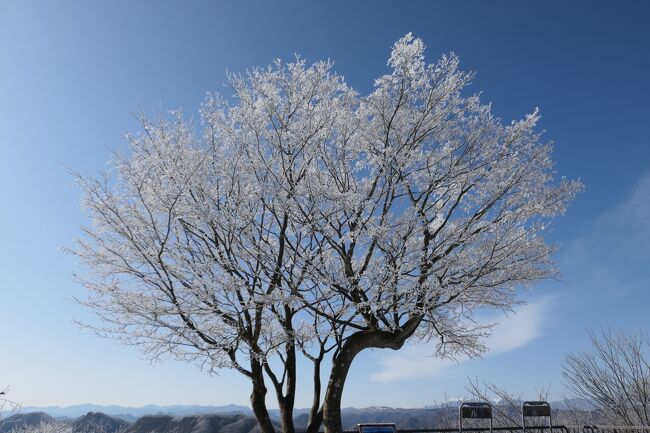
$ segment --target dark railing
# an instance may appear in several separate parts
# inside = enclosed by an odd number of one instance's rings
[[[650,426],[624,426],[602,425],[585,425],[583,426],[566,426],[568,433],[650,433]]]
[[[526,426],[525,432],[538,433],[650,433],[650,426],[622,426],[600,425],[586,425],[582,426],[574,425],[553,425],[552,428],[548,426]],[[439,428],[437,429],[396,429],[396,433],[459,433],[459,428]],[[510,433],[524,433],[524,429],[520,426],[492,427],[491,432]],[[477,427],[469,428],[463,427],[462,433],[490,433],[490,427]],[[359,433],[358,429],[346,430],[342,433]]]
[[[462,432],[475,433],[489,433],[490,431],[508,433],[523,433],[522,427],[518,426],[507,426],[505,427],[494,427],[491,429],[488,427],[463,427]],[[397,429],[395,433],[459,433],[459,428],[437,428],[435,429]],[[566,426],[552,426],[553,433],[627,433],[625,432],[613,432],[591,431],[579,432],[571,430]],[[527,426],[526,431],[537,433],[551,433],[548,426]],[[352,430],[345,430],[341,433],[359,433],[358,429]],[[639,433],[641,432],[635,431],[635,433]],[[650,433],[650,427],[649,430],[647,433]]]
[[[430,429],[398,429],[395,423],[365,424],[358,424],[357,429],[344,431],[343,433],[482,433],[617,433],[650,433],[650,426],[585,425],[554,425],[552,421],[552,412],[550,404],[545,401],[526,401],[521,404],[521,425],[517,426],[493,427],[493,407],[488,401],[478,401],[476,402],[463,402],[458,409],[458,428]],[[475,420],[484,424],[488,422],[490,426],[476,427],[464,427],[464,420]],[[534,424],[530,426],[530,420],[536,420]]]

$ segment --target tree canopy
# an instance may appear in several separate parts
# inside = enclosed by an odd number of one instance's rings
[[[291,433],[297,351],[314,360],[314,400],[310,428],[318,428],[323,416],[327,432],[341,431],[340,402],[347,372],[356,355],[368,347],[398,349],[410,338],[435,344],[438,355],[480,354],[488,328],[474,319],[475,311],[487,308],[507,310],[516,302],[517,288],[556,274],[551,261],[552,248],[543,241],[545,225],[563,211],[582,185],[577,181],[555,180],[550,146],[536,129],[538,110],[505,126],[477,96],[463,94],[474,75],[460,71],[458,58],[450,53],[431,65],[424,61],[424,43],[408,34],[394,44],[388,63],[389,72],[377,79],[370,95],[360,95],[335,73],[331,62],[306,63],[302,58],[230,76],[232,97],[208,96],[201,110],[201,124],[188,123],[179,113],[155,121],[142,117],[143,132],[129,137],[130,150],[126,156],[116,156],[102,179],[78,176],[91,222],[75,251],[89,271],[82,278],[91,293],[83,302],[99,314],[106,325],[99,332],[137,346],[152,357],[169,356],[198,362],[209,369],[234,368],[253,381],[252,406],[265,433],[273,430],[265,405],[266,379],[272,383],[281,408],[283,429]],[[331,350],[332,364],[326,391],[321,400],[320,362]],[[269,360],[280,360],[274,371]]]

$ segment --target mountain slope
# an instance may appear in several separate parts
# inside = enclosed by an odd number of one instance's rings
[[[128,427],[129,423],[119,419],[97,412],[90,412],[72,422],[72,432],[75,433],[97,432],[106,433],[116,433]]]
[[[240,413],[252,415],[252,411],[249,407],[231,404],[220,406],[180,405],[161,406],[157,405],[148,405],[141,407],[130,407],[114,405],[105,405],[82,404],[64,407],[53,406],[43,407],[23,407],[21,411],[25,413],[32,412],[44,412],[56,418],[68,417],[69,418],[74,418],[82,416],[90,412],[99,412],[107,415],[121,417],[130,416],[136,418],[146,415],[167,414],[177,416],[182,416],[206,413],[230,413],[228,414]]]
[[[43,423],[50,423],[56,421],[53,417],[43,412],[33,412],[29,413],[19,413],[8,417],[0,422],[0,433],[7,433],[15,429],[27,426],[37,426]]]
[[[214,414],[210,415],[200,415],[181,417],[174,417],[163,415],[144,416],[139,419],[132,425],[123,432],[125,433],[237,433],[252,433],[258,430],[257,423],[254,418],[239,414],[235,415],[225,415]]]

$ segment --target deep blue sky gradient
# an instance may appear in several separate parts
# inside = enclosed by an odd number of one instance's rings
[[[266,65],[277,57],[290,61],[296,52],[311,61],[330,57],[350,84],[362,93],[370,91],[374,79],[384,72],[391,44],[409,31],[426,42],[429,61],[451,50],[460,56],[462,68],[478,72],[470,91],[483,93],[483,101],[492,101],[494,111],[507,122],[540,107],[546,137],[554,141],[558,174],[583,180],[587,189],[551,228],[548,238],[560,246],[556,259],[563,275],[561,281],[544,282],[523,295],[536,307],[520,314],[537,314],[527,338],[481,360],[463,362],[388,382],[377,379],[391,353],[377,351],[363,355],[354,366],[344,397],[345,406],[423,406],[448,395],[463,395],[468,376],[484,378],[525,396],[550,383],[553,398],[562,395],[561,362],[567,352],[587,347],[587,330],[609,324],[627,329],[648,328],[650,241],[650,80],[650,2],[550,1],[393,1],[221,1],[113,1],[109,2],[4,0],[0,2],[0,323],[2,331],[0,355],[0,385],[11,385],[11,396],[27,405],[63,405],[86,402],[129,405],[160,404],[247,404],[248,384],[236,374],[227,372],[213,379],[189,365],[171,361],[151,367],[135,350],[98,338],[72,324],[72,319],[88,317],[71,299],[85,292],[71,279],[77,263],[60,249],[72,244],[84,219],[79,207],[80,194],[65,166],[86,174],[99,173],[113,150],[124,150],[123,133],[138,131],[134,115],[141,107],[150,114],[178,108],[193,116],[207,91],[227,92],[225,73]],[[307,406],[312,396],[302,391],[297,406]]]

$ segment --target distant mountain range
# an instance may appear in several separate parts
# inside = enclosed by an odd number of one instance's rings
[[[253,415],[252,409],[247,406],[233,404],[217,406],[195,405],[171,405],[167,406],[151,405],[140,407],[133,407],[114,405],[82,404],[64,407],[55,406],[39,407],[21,407],[21,413],[42,412],[56,418],[76,418],[91,412],[98,412],[123,419],[129,422],[133,422],[144,415],[160,415],[183,416],[206,414],[236,414]],[[346,408],[342,411],[349,413],[364,413],[417,411],[444,408],[456,408],[463,402],[460,400],[453,400],[440,405],[426,406],[422,408],[395,408],[383,406],[377,406],[362,408]],[[554,401],[550,403],[553,409],[564,410],[571,408],[581,410],[593,410],[593,405],[587,400],[577,399]],[[296,408],[293,415],[298,418],[309,413],[309,408]],[[272,418],[279,419],[279,410],[268,409]],[[498,400],[491,403],[495,405],[501,404]]]
[[[53,406],[41,407],[31,407],[29,406],[20,408],[22,413],[37,412],[43,412],[55,418],[75,418],[91,412],[100,412],[104,414],[121,418],[131,422],[145,415],[154,415],[163,414],[177,416],[181,416],[203,414],[232,414],[236,413],[252,415],[252,410],[248,407],[234,404],[219,406],[183,405],[172,405],[168,406],[148,405],[141,407],[130,407],[114,405],[105,405],[81,404],[64,407]]]
[[[90,412],[78,418],[56,418],[43,412],[17,413],[0,422],[0,433],[10,433],[25,426],[37,426],[43,423],[60,422],[72,425],[72,433],[259,433],[259,427],[255,418],[246,414],[218,413],[178,416],[161,414],[141,416],[133,422],[98,412]],[[455,412],[450,409],[403,409],[381,408],[366,408],[364,409],[344,409],[343,414],[344,428],[351,429],[359,423],[372,422],[394,422],[401,428],[426,428],[434,425],[436,412],[441,411]],[[308,418],[306,412],[295,417],[295,427],[297,431],[305,431]],[[278,420],[273,420],[275,424],[279,427]]]
[[[91,412],[76,419],[63,421],[57,421],[69,424],[72,428],[72,433],[254,433],[259,432],[256,420],[252,417],[241,414],[230,415],[216,414],[197,415],[180,417],[175,417],[167,415],[150,415],[142,416],[133,423],[129,423],[102,413]],[[0,426],[0,433],[10,433],[24,427],[37,426],[43,423],[51,423],[58,420],[42,412],[34,412],[26,414],[16,414],[4,419]]]
[[[255,433],[260,431],[249,407],[236,405],[216,406],[162,406],[150,405],[138,408],[119,406],[105,406],[84,404],[67,407],[24,407],[20,413],[6,417],[0,425],[0,433],[9,433],[18,427],[58,421],[71,424],[73,433],[246,433]],[[421,408],[395,408],[379,406],[363,408],[345,408],[342,412],[344,428],[352,429],[359,423],[369,423],[386,422],[395,423],[399,429],[409,429],[432,428],[456,422],[459,402],[449,402],[443,405]],[[575,399],[562,402],[551,402],[553,409],[562,412],[570,408],[586,412],[592,408],[588,401]],[[295,409],[294,414],[295,427],[298,432],[306,429],[308,418],[308,409]],[[277,410],[270,410],[273,421],[278,424],[279,414]]]

